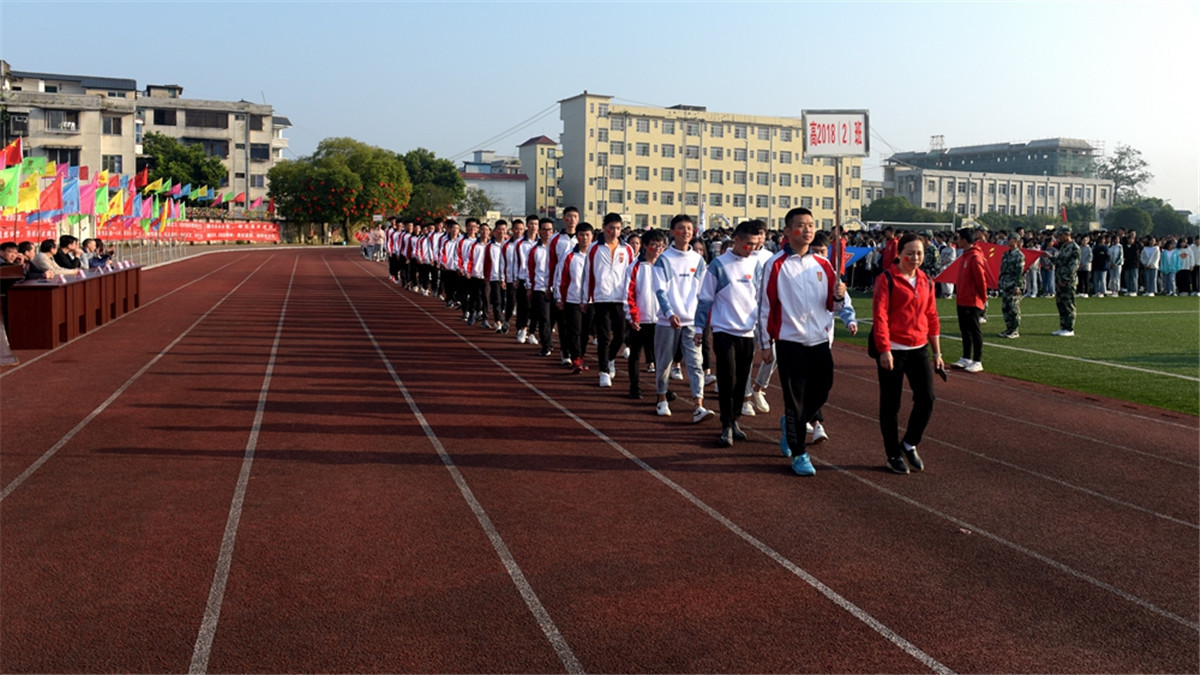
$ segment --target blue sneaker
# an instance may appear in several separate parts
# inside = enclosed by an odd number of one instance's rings
[[[807,452],[792,458],[792,466],[793,470],[797,475],[804,476],[810,476],[815,475],[816,471],[810,460]]]
[[[792,452],[788,444],[786,426],[786,416],[781,416],[781,434],[780,447],[783,457],[792,457]]]

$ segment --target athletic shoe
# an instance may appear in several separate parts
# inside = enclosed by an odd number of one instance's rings
[[[786,416],[781,416],[781,433],[780,446],[781,452],[784,457],[791,457],[792,453],[787,439],[786,422]]]
[[[980,316],[979,323],[982,324],[983,324],[987,323],[987,317],[985,316],[981,317]]]
[[[903,447],[904,455],[908,463],[911,467],[913,471],[922,471],[924,467],[923,462],[919,455],[915,446],[910,446],[904,442]]]
[[[973,362],[970,359],[963,357],[958,361],[949,365],[953,368],[964,369]]]
[[[670,373],[670,379],[680,381],[684,379],[680,366],[673,366]]]
[[[748,438],[747,434],[742,430],[736,421],[732,425],[732,433],[734,440],[741,441],[746,441]]]
[[[526,344],[527,333],[525,329],[520,329],[517,331],[516,338],[518,344]]]
[[[582,361],[577,359],[572,365],[572,374],[577,374],[581,373],[585,370],[585,366],[583,365]]]
[[[539,356],[544,357],[550,356],[552,351],[548,350],[542,350],[544,351],[539,351]]]
[[[490,322],[486,319],[484,319],[481,324],[483,328],[490,330],[494,328],[499,328],[495,326]]]
[[[646,368],[646,372],[650,373],[654,373],[656,372],[656,368],[654,363],[649,363]]]
[[[509,330],[510,326],[509,327],[509,322],[503,322],[502,326],[502,330],[500,332],[507,334]]]
[[[714,374],[706,374],[704,377],[704,383],[706,386],[712,384],[716,382],[717,378]]]
[[[526,337],[526,343],[533,345],[540,345],[539,341],[535,335],[529,332]]]
[[[823,442],[828,439],[828,435],[821,424],[818,422],[813,424],[812,440],[811,440],[810,444],[815,445]]]
[[[1147,292],[1149,293],[1144,293],[1144,296],[1149,297],[1154,297],[1156,293],[1152,292]]]
[[[1053,332],[1052,335],[1063,337],[1072,337],[1075,335],[1073,330],[1060,329],[1062,330]]]
[[[624,346],[619,355],[620,358],[628,358],[630,355],[630,349],[628,346]]]
[[[468,326],[472,326],[476,323],[476,319],[472,314],[467,320],[467,322]]]
[[[507,332],[504,328],[504,326],[502,325],[496,325],[494,330],[496,334],[501,334]]]
[[[806,432],[807,434],[811,434],[815,431],[814,430],[813,424],[809,423],[806,423]]]
[[[612,376],[608,373],[602,371],[599,375],[599,387],[612,387]]]
[[[669,402],[673,402],[677,399],[677,395],[672,391],[668,391],[666,394],[666,400]]]
[[[668,401],[658,401],[656,408],[656,414],[660,416],[670,416],[671,414]]]
[[[572,361],[568,357],[564,355],[561,360],[562,365],[567,366],[571,366],[573,365]]]
[[[1077,297],[1082,298],[1087,298],[1090,296],[1089,295],[1085,293],[1081,293],[1077,295]]]
[[[910,473],[908,466],[905,463],[903,458],[899,456],[892,457],[890,455],[887,459],[886,464],[887,468],[892,472],[898,474],[906,475]]]
[[[611,377],[615,377],[616,373],[615,365],[615,361],[609,360],[607,366],[607,370]]]
[[[1014,330],[1012,331],[1007,331],[999,333],[998,336],[1004,338],[1011,339],[1019,337],[1019,331]]]
[[[732,426],[724,426],[722,429],[719,440],[719,445],[722,447],[732,447],[733,443],[732,432]]]
[[[590,345],[597,345],[598,341],[596,337],[592,337],[590,341]]]
[[[815,469],[810,460],[808,453],[803,453],[792,458],[792,468],[795,473],[800,476],[812,476],[816,473]]]
[[[631,389],[629,393],[629,398],[637,400],[642,398],[642,394],[640,389]]]
[[[965,372],[974,373],[982,372],[983,368],[982,363],[978,361],[970,361],[967,366],[964,367]]]
[[[749,401],[745,401],[742,406],[741,413],[744,416],[755,416],[755,410],[753,406]]]
[[[713,412],[701,406],[694,409],[692,421],[694,423],[700,423],[714,416]]]
[[[765,391],[756,389],[751,393],[751,401],[758,412],[765,413],[770,412],[770,407],[765,397]]]

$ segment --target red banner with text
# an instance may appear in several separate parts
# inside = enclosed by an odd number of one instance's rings
[[[159,231],[153,228],[145,231],[137,221],[132,221],[127,224],[120,219],[113,219],[94,231],[94,236],[107,241],[146,240],[168,240],[199,243],[231,241],[245,241],[263,243],[276,243],[280,241],[279,227],[276,223],[256,221],[172,221]],[[57,239],[60,233],[70,232],[70,228],[63,227],[63,223],[37,222],[29,223],[22,217],[0,218],[0,241],[30,241],[39,242],[46,239]]]

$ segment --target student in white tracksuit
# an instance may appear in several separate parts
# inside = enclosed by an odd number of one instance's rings
[[[707,267],[703,257],[691,249],[690,243],[695,227],[689,216],[679,214],[671,220],[672,247],[659,256],[655,267],[659,316],[656,329],[655,350],[657,393],[656,412],[661,416],[669,416],[668,387],[671,366],[676,348],[681,348],[688,373],[694,405],[693,422],[700,422],[714,415],[703,406],[704,377],[700,349],[694,342],[695,334],[694,319],[698,294]]]

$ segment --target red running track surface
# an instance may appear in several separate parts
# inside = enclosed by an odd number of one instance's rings
[[[652,400],[630,401],[623,367],[612,389],[598,389],[594,370],[576,377],[532,347],[463,323],[440,302],[391,285],[382,266],[345,250],[223,252],[145,272],[143,308],[53,352],[22,352],[23,365],[0,374],[0,672],[1196,672],[1200,665],[1197,418],[980,374],[938,383],[935,413],[921,448],[928,470],[901,477],[883,471],[873,366],[859,349],[835,345],[837,376],[826,414],[831,440],[812,449],[818,476],[797,478],[778,454],[779,390],[771,389],[772,413],[742,420],[752,440],[720,450],[714,421],[693,426],[682,398],[669,419],[654,416]]]

